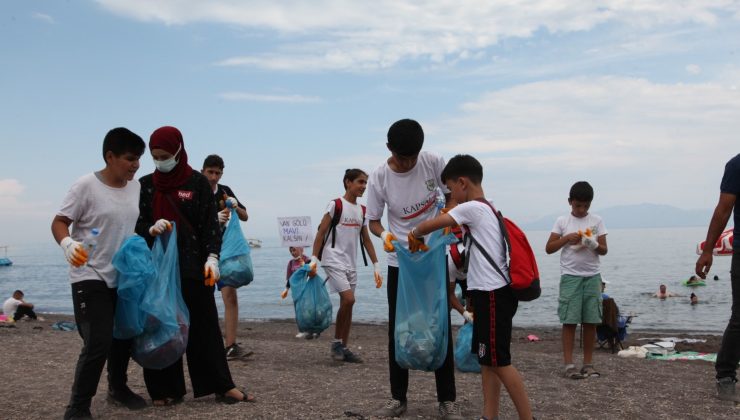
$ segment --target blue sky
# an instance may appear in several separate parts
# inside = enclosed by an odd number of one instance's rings
[[[593,208],[652,202],[688,209],[714,207],[724,163],[740,151],[740,1],[465,1],[377,1],[97,0],[11,0],[0,3],[0,93],[0,244],[50,241],[49,224],[70,184],[80,176],[103,167],[100,145],[108,129],[123,125],[147,139],[154,129],[171,124],[182,130],[191,163],[198,170],[206,154],[218,153],[227,160],[223,183],[230,185],[250,210],[251,220],[244,226],[248,236],[277,238],[277,216],[311,215],[316,221],[328,200],[341,194],[341,176],[347,167],[374,169],[386,158],[385,135],[389,124],[404,117],[418,119],[426,131],[425,149],[443,154],[470,153],[485,163],[485,193],[515,220],[528,221],[556,212],[567,212],[567,192],[573,181],[589,180],[597,191]],[[151,159],[145,154],[139,176],[153,171]]]

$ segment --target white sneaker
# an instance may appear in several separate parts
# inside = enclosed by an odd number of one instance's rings
[[[294,337],[299,338],[305,338],[311,333],[304,332],[300,332]]]

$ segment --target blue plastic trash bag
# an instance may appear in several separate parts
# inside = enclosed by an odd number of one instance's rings
[[[224,233],[221,250],[219,266],[220,272],[220,280],[223,285],[230,286],[236,288],[247,285],[253,281],[253,267],[250,252],[250,248],[243,235],[236,210],[232,208],[230,220]]]
[[[145,313],[144,332],[135,338],[132,354],[133,359],[143,367],[153,369],[162,369],[169,366],[180,358],[186,349],[189,329],[189,313],[181,294],[180,278],[176,228],[173,223],[172,232],[161,235],[156,238],[152,251],[152,258],[157,271],[157,278],[148,284],[142,299],[141,308]]]
[[[332,304],[328,292],[324,286],[325,282],[321,276],[317,275],[311,278],[307,277],[310,270],[309,264],[305,264],[293,273],[289,280],[290,284],[291,296],[294,302],[295,312],[299,331],[311,333],[320,333],[327,329],[331,324],[332,320]]]
[[[463,372],[482,372],[476,355],[471,352],[472,345],[473,325],[472,323],[466,323],[459,329],[454,349],[454,354],[455,364],[458,369]]]
[[[441,231],[435,231],[428,238],[429,251],[412,253],[396,241],[393,242],[398,256],[399,272],[396,307],[395,332],[395,360],[402,368],[429,371],[433,371],[441,367],[447,355],[449,318],[449,312],[447,298],[447,290],[446,245],[457,241],[453,235],[442,235]]]
[[[152,259],[152,254],[145,240],[140,236],[134,235],[125,239],[122,245],[113,257],[112,262],[117,271],[118,295],[114,323],[113,336],[118,339],[128,339],[143,333],[146,314],[140,309],[142,297],[148,284],[155,280],[157,276],[156,270]]]

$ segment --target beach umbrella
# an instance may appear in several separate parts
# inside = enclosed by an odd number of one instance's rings
[[[714,245],[713,250],[713,255],[719,256],[732,255],[733,251],[733,246],[732,246],[734,234],[733,233],[734,228],[728,228],[719,237]],[[697,246],[697,254],[700,255],[705,245],[705,241],[701,241]]]

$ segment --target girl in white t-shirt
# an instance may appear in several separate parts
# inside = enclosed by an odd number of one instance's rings
[[[326,274],[327,282],[331,291],[339,294],[340,302],[335,325],[335,336],[331,346],[331,355],[334,360],[356,363],[363,361],[347,348],[351,324],[353,306],[355,302],[354,292],[357,280],[356,264],[358,244],[362,236],[362,242],[373,264],[376,287],[381,288],[382,278],[376,254],[366,226],[364,206],[357,203],[357,198],[363,195],[367,185],[368,175],[360,169],[347,169],[344,174],[343,183],[346,192],[340,199],[330,201],[322,218],[313,246],[313,254],[310,262],[312,270],[310,275],[315,275],[320,258]],[[339,215],[335,225],[335,214]]]

